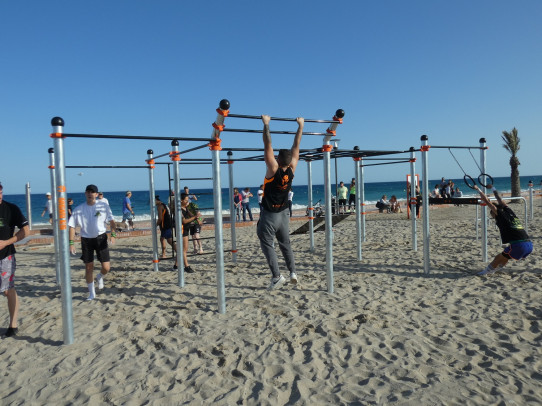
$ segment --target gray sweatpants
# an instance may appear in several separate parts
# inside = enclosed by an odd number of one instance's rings
[[[260,240],[262,251],[267,260],[269,266],[273,277],[278,278],[280,274],[278,263],[278,259],[274,247],[274,238],[276,237],[287,267],[290,272],[295,272],[294,256],[291,247],[289,236],[289,213],[287,209],[277,213],[262,210],[257,226],[257,234]]]

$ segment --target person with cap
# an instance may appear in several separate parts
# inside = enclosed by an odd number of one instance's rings
[[[76,254],[74,242],[75,234],[75,227],[80,227],[82,253],[81,258],[85,265],[85,276],[89,292],[88,300],[92,300],[96,297],[93,272],[94,270],[94,252],[96,252],[97,257],[101,264],[101,271],[97,276],[98,287],[100,290],[104,288],[104,278],[110,269],[110,257],[105,223],[109,221],[111,232],[111,243],[114,244],[116,225],[109,205],[102,201],[97,200],[98,190],[97,186],[92,184],[87,186],[85,192],[86,202],[76,207],[73,212],[72,217],[68,220],[69,230],[69,237],[70,251],[72,255]]]
[[[19,208],[13,204],[3,200],[3,187],[0,182],[0,273],[1,277],[0,282],[0,292],[6,296],[8,302],[9,322],[8,329],[2,334],[6,337],[16,336],[18,329],[18,324],[17,319],[19,307],[19,303],[17,294],[14,285],[16,265],[14,243],[20,241],[30,234],[28,222]],[[14,236],[15,227],[19,228],[17,232]]]
[[[51,194],[52,193],[48,192],[46,194],[47,201],[43,211],[41,215],[41,217],[45,217],[44,216],[47,211],[49,215],[49,223],[52,224],[53,220],[53,203],[51,199]]]
[[[123,200],[123,217],[122,222],[125,227],[129,230],[130,228],[134,229],[133,219],[134,217],[134,212],[132,207],[130,198],[132,195],[131,191],[127,191]],[[126,226],[126,220],[128,220],[128,226]]]

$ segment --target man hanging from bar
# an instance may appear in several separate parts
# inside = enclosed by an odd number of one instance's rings
[[[269,125],[271,117],[267,115],[262,115],[263,129],[264,159],[267,166],[263,189],[262,210],[257,226],[257,232],[263,253],[266,258],[272,274],[272,278],[268,290],[276,289],[285,283],[286,279],[280,274],[277,257],[274,247],[274,238],[276,237],[287,267],[290,273],[290,283],[297,284],[297,278],[294,257],[289,238],[289,226],[288,195],[299,159],[299,152],[304,123],[304,119],[300,117],[296,119],[298,127],[291,149],[280,149],[276,159],[272,146]]]
[[[501,235],[502,244],[509,244],[485,269],[476,275],[483,276],[492,274],[497,270],[505,266],[509,259],[519,260],[525,258],[532,252],[533,246],[529,237],[523,226],[515,214],[502,200],[497,190],[490,185],[486,186],[492,190],[497,200],[497,205],[491,202],[487,196],[475,185],[474,189],[478,191],[482,200],[488,207],[491,211],[491,215],[495,220]]]

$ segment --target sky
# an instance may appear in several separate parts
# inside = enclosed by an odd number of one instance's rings
[[[66,133],[107,134],[210,138],[219,100],[230,99],[230,113],[330,119],[339,107],[345,110],[344,122],[336,131],[340,149],[404,150],[421,145],[420,136],[427,134],[430,145],[478,146],[480,137],[487,139],[487,172],[493,176],[510,176],[509,155],[502,146],[501,132],[517,127],[520,138],[520,174],[542,180],[540,160],[542,136],[542,2],[535,0],[510,1],[480,0],[286,1],[172,1],[111,0],[81,1],[0,1],[0,112],[2,149],[0,179],[7,193],[23,193],[28,181],[34,194],[50,191],[49,148],[53,147],[51,117],[63,117]],[[64,143],[66,165],[144,165],[148,148],[161,155],[172,149],[169,141],[113,140],[65,138]],[[144,169],[67,169],[67,189],[82,192],[86,184],[95,183],[103,191],[148,190],[148,172]],[[429,154],[429,178],[461,179],[464,174],[446,149],[432,149]],[[261,185],[265,172],[264,163],[234,163],[235,185],[240,187]],[[402,181],[410,170],[407,164],[366,167],[365,182]],[[250,148],[263,146],[260,134],[222,133],[223,147]],[[477,178],[479,171],[468,150],[457,150],[453,153],[467,173]],[[211,166],[183,165],[180,177],[211,177]],[[352,158],[338,159],[338,179],[347,182],[355,175]],[[232,128],[261,129],[261,121],[229,118],[225,125]],[[155,179],[157,189],[167,189],[167,164],[156,168]],[[303,136],[301,147],[307,149],[321,147],[323,137]],[[292,135],[273,135],[274,148],[290,148]],[[313,183],[324,183],[322,162],[312,164]],[[307,184],[307,165],[299,163],[295,184]],[[271,129],[296,131],[295,123],[271,122]],[[182,158],[210,158],[210,151],[205,147]],[[189,181],[191,189],[213,187],[211,181]],[[305,124],[305,131],[323,132],[327,125]],[[223,165],[222,186],[228,186],[228,170]],[[203,144],[181,141],[180,150]],[[421,173],[421,158],[417,155],[416,172]],[[249,155],[236,151],[235,158]]]

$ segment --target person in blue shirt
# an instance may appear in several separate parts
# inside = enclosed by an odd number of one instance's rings
[[[127,229],[128,231],[130,228],[134,229],[133,220],[134,216],[134,212],[132,207],[130,198],[132,195],[131,191],[127,191],[124,199],[123,200],[123,217],[122,222]],[[126,226],[126,220],[128,220],[128,226]]]

